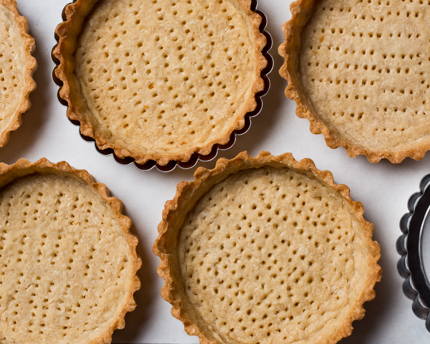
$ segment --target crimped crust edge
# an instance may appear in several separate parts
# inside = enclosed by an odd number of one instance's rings
[[[59,42],[53,51],[53,56],[60,62],[55,71],[55,75],[63,84],[59,92],[59,96],[68,103],[67,115],[71,120],[80,122],[80,130],[82,135],[93,138],[99,150],[112,149],[119,159],[133,158],[137,164],[142,165],[150,161],[154,161],[161,166],[166,166],[170,161],[188,162],[195,153],[204,156],[211,153],[213,146],[226,144],[230,141],[231,135],[234,131],[242,129],[245,125],[245,116],[256,108],[257,104],[255,96],[264,89],[264,81],[260,75],[268,63],[262,52],[268,40],[259,29],[262,19],[260,15],[251,10],[252,0],[237,0],[245,12],[250,16],[253,30],[255,47],[255,71],[257,78],[252,86],[252,94],[245,104],[243,111],[230,129],[228,134],[201,147],[195,147],[183,153],[174,155],[163,155],[152,153],[142,154],[134,153],[129,150],[111,142],[102,137],[80,112],[76,103],[76,97],[81,97],[76,93],[78,80],[74,75],[74,53],[76,46],[76,39],[80,31],[86,16],[99,0],[76,0],[75,2],[67,5],[64,12],[65,20],[57,26],[55,32]],[[74,21],[78,22],[79,29],[74,25]]]
[[[363,318],[365,313],[364,303],[371,300],[375,297],[374,286],[380,280],[382,271],[377,263],[380,258],[380,247],[378,243],[372,240],[372,236],[374,228],[373,224],[365,220],[363,216],[364,210],[362,203],[351,200],[349,187],[342,184],[335,184],[332,173],[328,171],[321,171],[316,168],[314,162],[310,159],[295,160],[291,153],[287,153],[277,156],[272,156],[269,152],[263,151],[255,158],[249,156],[245,150],[231,160],[220,158],[217,162],[215,168],[211,170],[199,167],[194,174],[195,180],[191,182],[182,182],[177,185],[177,192],[173,199],[166,202],[158,229],[159,234],[153,246],[153,251],[161,260],[157,273],[164,279],[165,283],[161,290],[161,296],[172,305],[171,314],[183,322],[185,331],[190,335],[198,336],[201,344],[220,344],[215,340],[208,338],[198,325],[193,322],[184,310],[188,305],[187,301],[175,274],[174,265],[177,260],[176,253],[176,248],[178,232],[171,229],[171,223],[183,220],[187,214],[201,197],[209,188],[225,179],[230,175],[245,169],[261,167],[267,165],[275,167],[286,167],[291,169],[304,171],[339,192],[350,208],[352,213],[361,225],[370,254],[368,263],[369,279],[366,287],[351,309],[344,326],[338,328],[331,338],[324,343],[333,344],[352,333],[352,322]],[[209,187],[203,187],[209,183]]]

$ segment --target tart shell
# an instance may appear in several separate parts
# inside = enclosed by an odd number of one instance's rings
[[[128,244],[130,250],[131,264],[130,270],[133,277],[127,282],[126,301],[118,312],[116,317],[110,324],[106,331],[97,337],[91,340],[91,344],[111,343],[112,338],[112,334],[115,329],[121,329],[125,327],[125,322],[124,318],[127,312],[133,311],[136,306],[133,296],[134,292],[140,289],[141,284],[139,279],[136,274],[141,266],[141,259],[137,256],[136,249],[138,240],[134,235],[130,233],[131,221],[128,217],[122,214],[123,204],[119,199],[110,196],[110,192],[104,184],[95,182],[94,178],[86,170],[77,170],[64,161],[54,164],[50,162],[47,159],[43,158],[33,163],[23,159],[18,160],[15,164],[11,165],[0,163],[0,187],[3,187],[17,179],[26,176],[37,173],[42,174],[52,173],[69,176],[87,184],[98,192],[102,198],[111,208],[114,212],[116,218],[121,227],[125,239]]]
[[[24,79],[24,86],[22,91],[22,95],[20,103],[9,125],[0,134],[0,147],[2,147],[9,141],[11,132],[16,130],[22,125],[22,114],[31,108],[30,93],[36,89],[36,83],[32,77],[37,68],[37,64],[36,60],[32,55],[36,47],[34,38],[28,34],[29,29],[27,19],[18,12],[17,3],[15,0],[0,0],[0,3],[4,5],[14,16],[21,35],[23,39],[24,49],[26,56],[26,63]]]
[[[256,52],[256,62],[255,71],[259,76],[252,86],[252,96],[247,100],[243,111],[231,128],[228,135],[219,138],[201,147],[196,147],[180,154],[168,155],[162,155],[154,153],[142,154],[136,154],[127,149],[105,139],[94,128],[94,124],[89,121],[81,114],[79,107],[83,105],[84,100],[80,98],[79,82],[74,74],[74,53],[76,49],[76,40],[80,32],[86,17],[99,0],[77,0],[63,8],[63,22],[58,25],[55,32],[58,43],[54,48],[52,54],[53,59],[57,66],[54,71],[54,80],[60,87],[58,95],[59,99],[63,104],[68,106],[67,115],[72,122],[79,125],[81,136],[87,140],[94,140],[98,151],[104,154],[113,153],[117,161],[125,164],[133,162],[140,168],[146,170],[155,166],[163,171],[171,171],[177,164],[184,168],[189,168],[195,165],[199,159],[205,161],[212,160],[216,155],[218,149],[228,149],[234,144],[236,135],[240,135],[248,131],[250,124],[250,118],[257,115],[261,111],[262,105],[261,97],[268,92],[270,85],[269,80],[266,75],[271,71],[273,63],[271,57],[267,52],[271,46],[271,37],[264,29],[267,20],[262,12],[256,10],[257,2],[249,0],[238,0],[242,7],[251,17]]]
[[[363,318],[365,311],[362,304],[374,298],[374,284],[381,279],[381,269],[377,262],[380,257],[380,247],[376,242],[372,241],[373,225],[363,218],[363,208],[362,203],[351,201],[349,188],[344,185],[338,185],[334,183],[332,174],[328,171],[319,171],[315,166],[312,160],[308,159],[297,161],[288,153],[275,157],[264,151],[254,158],[243,152],[230,161],[221,157],[212,171],[199,167],[195,173],[195,180],[191,182],[181,182],[177,187],[177,192],[173,200],[166,202],[161,222],[158,227],[159,235],[153,247],[153,252],[162,259],[158,269],[158,274],[165,280],[165,284],[161,291],[162,297],[172,305],[172,315],[183,322],[186,332],[190,335],[195,335],[199,337],[200,343],[209,344],[215,344],[219,341],[207,337],[201,327],[193,322],[189,314],[193,307],[188,300],[182,283],[177,251],[179,231],[187,215],[193,208],[200,198],[214,186],[224,180],[229,176],[243,170],[268,166],[277,168],[286,167],[294,171],[301,171],[334,189],[342,195],[343,199],[349,206],[353,214],[359,222],[364,233],[365,241],[370,253],[368,258],[369,282],[363,289],[359,298],[350,311],[347,320],[331,337],[322,343],[335,343],[344,337],[349,336],[352,331],[352,321]]]
[[[286,97],[296,102],[297,106],[296,111],[296,115],[300,118],[308,119],[310,123],[310,131],[314,134],[323,134],[327,145],[333,149],[341,147],[345,147],[347,154],[351,157],[356,157],[364,154],[371,163],[377,163],[382,159],[386,159],[395,164],[401,163],[407,157],[417,160],[421,160],[430,148],[429,142],[423,142],[413,147],[407,147],[400,151],[382,151],[366,149],[338,137],[319,119],[315,112],[311,103],[307,98],[303,90],[300,72],[300,60],[301,34],[303,29],[312,15],[315,7],[318,2],[313,0],[297,0],[291,4],[290,9],[293,17],[281,27],[285,37],[285,41],[279,46],[278,53],[283,57],[285,61],[279,71],[280,75],[289,82],[285,92]]]

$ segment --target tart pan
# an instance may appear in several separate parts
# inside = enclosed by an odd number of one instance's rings
[[[404,215],[400,222],[400,228],[403,233],[398,239],[396,243],[396,247],[398,252],[401,256],[397,266],[399,274],[405,279],[402,287],[404,293],[409,299],[413,300],[412,309],[415,315],[420,318],[426,320],[426,328],[430,333],[430,284],[423,260],[423,253],[422,249],[423,237],[430,208],[430,173],[422,179],[420,186],[420,191],[414,194],[409,198],[408,205],[409,212]]]

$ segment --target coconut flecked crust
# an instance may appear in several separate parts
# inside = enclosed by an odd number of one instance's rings
[[[368,123],[368,127],[375,125],[376,127],[375,131],[371,133],[368,129],[363,135],[375,136],[380,135],[382,130],[387,136],[390,132],[398,136],[393,140],[391,146],[387,145],[380,148],[368,146],[367,147],[361,143],[353,142],[347,138],[350,133],[342,134],[342,137],[339,133],[341,129],[337,128],[334,124],[329,123],[324,118],[328,118],[328,114],[323,118],[320,114],[320,110],[316,111],[316,105],[312,101],[310,95],[307,94],[305,90],[303,75],[301,73],[301,57],[300,55],[303,42],[302,41],[302,35],[309,21],[315,12],[315,8],[323,2],[310,0],[297,0],[291,4],[291,8],[292,18],[281,27],[285,36],[285,42],[279,47],[278,52],[285,60],[284,64],[280,69],[280,75],[288,81],[288,85],[285,91],[286,96],[297,103],[296,114],[298,117],[308,119],[310,123],[310,131],[314,134],[323,134],[327,145],[331,148],[335,148],[344,147],[350,157],[355,157],[359,155],[365,155],[371,163],[377,163],[382,159],[386,159],[395,164],[402,162],[407,156],[415,160],[419,160],[423,158],[425,154],[430,148],[430,143],[425,133],[422,137],[417,134],[414,139],[413,128],[408,128],[408,123],[414,120],[413,116],[420,115],[422,111],[419,106],[413,114],[413,109],[408,109],[408,99],[398,105],[396,105],[397,99],[403,99],[402,97],[405,91],[400,88],[418,88],[417,83],[405,82],[405,85],[399,85],[395,82],[392,83],[386,82],[387,86],[384,83],[384,79],[380,80],[382,86],[371,86],[373,87],[381,87],[381,93],[376,93],[379,97],[382,93],[385,98],[389,92],[399,92],[400,97],[396,95],[393,95],[393,101],[387,106],[381,102],[380,106],[376,106],[374,111],[367,114],[365,113],[362,119],[363,113],[359,106],[352,105],[351,108],[355,107],[356,111],[351,110],[351,117],[362,122],[364,129]],[[348,25],[348,30],[335,28],[335,32],[347,32],[348,35],[352,34],[354,39],[357,39],[358,31],[366,31],[363,40],[367,39],[371,42],[372,37],[381,37],[381,33],[376,34],[381,27],[374,28],[370,26],[368,30],[364,30],[360,27],[357,32],[350,32],[352,30]],[[361,78],[374,80],[370,73],[368,78],[362,75],[362,71],[357,71],[355,74],[353,69],[349,74],[339,74],[341,79],[345,78],[346,83],[349,76],[351,80],[348,79],[348,84],[353,81],[355,84],[355,79],[361,82]],[[375,75],[376,80],[380,75],[387,78],[393,76],[389,75],[385,77],[385,73],[390,73],[390,69],[396,70],[393,68],[388,68],[386,72],[379,62],[370,62],[370,66],[369,70],[377,69],[374,71],[380,73]],[[398,114],[402,115],[401,111],[407,111],[408,118],[405,116],[399,120],[400,124],[393,124],[387,120],[387,128],[383,128],[385,119],[390,114]],[[383,25],[388,29],[390,24],[385,22],[390,19],[391,10],[387,15],[383,15],[380,21],[379,15],[377,23],[370,20],[369,25]],[[348,120],[345,115],[350,115],[349,108],[337,108],[333,107],[333,116],[344,115],[343,112],[345,112],[344,121]],[[394,49],[391,53],[389,50],[386,54],[382,54],[385,60],[388,56],[394,58],[400,57],[399,49]],[[373,50],[368,51],[363,50],[366,54],[374,55],[369,57],[366,56],[367,59],[363,64],[367,63],[372,58],[382,52],[375,50],[375,54],[373,54]],[[361,94],[355,98],[360,100],[356,101],[354,98],[346,100],[347,104],[355,104],[354,102],[363,101],[362,95]],[[314,35],[318,35],[321,42],[325,43],[325,35],[319,31]],[[364,96],[364,101],[368,101],[372,94],[375,94],[375,91],[369,90],[366,96]],[[351,94],[357,91],[357,85],[348,86],[344,84],[344,87],[349,87]],[[387,40],[392,39],[393,33],[388,36],[385,32],[383,37],[379,39]],[[362,19],[369,17],[369,13],[357,15],[357,18]],[[403,132],[409,134],[408,139],[402,141],[401,136]],[[348,45],[344,53],[349,55],[354,48],[350,49]],[[351,8],[350,4],[345,6],[344,14],[352,9]],[[414,99],[417,95],[423,92],[423,90],[418,91],[414,89]],[[378,115],[381,119],[380,129],[376,123]],[[372,118],[373,122],[367,123],[366,117],[368,115]],[[314,52],[315,56],[318,56],[324,52],[319,50]],[[339,42],[342,44],[350,41],[345,41],[345,38],[340,38]],[[402,46],[399,42],[396,46],[393,42],[392,45],[397,47]],[[327,35],[330,30],[327,25],[326,31]],[[338,97],[344,96],[340,90]],[[383,140],[390,140],[385,135]],[[424,56],[421,54],[416,54],[417,57]],[[368,72],[366,64],[364,72]],[[381,111],[384,110],[384,113],[377,113],[377,111]],[[406,18],[406,10],[405,12],[405,18],[409,19],[409,14]],[[391,63],[391,60],[386,60],[386,63]],[[352,68],[356,62],[351,62]],[[353,129],[348,129],[341,133],[343,133]],[[342,11],[342,4],[339,3],[339,5]],[[329,63],[328,67],[332,68],[331,63]],[[409,67],[404,70],[408,73]],[[374,99],[372,98],[376,103],[378,98]],[[424,101],[422,104],[426,103],[424,95]],[[359,64],[359,68],[364,67]],[[338,65],[344,65],[343,62]],[[396,10],[392,10],[394,14]],[[419,33],[416,37],[420,37]],[[338,61],[330,61],[334,63]],[[374,67],[371,63],[375,63]],[[397,37],[397,32],[394,36]],[[327,12],[330,11],[328,7]],[[417,17],[418,13],[414,15]],[[369,38],[367,32],[369,31]],[[385,67],[392,67],[388,65]],[[396,71],[399,73],[400,69]],[[357,4],[361,3],[360,0]],[[395,31],[398,29],[392,29]],[[373,49],[373,45],[370,47]],[[373,85],[373,80],[371,84]],[[394,129],[391,128],[392,125]]]
[[[213,327],[216,327],[214,323],[204,323],[186,294],[186,289],[179,256],[181,252],[179,248],[180,233],[187,217],[199,201],[206,193],[217,185],[233,175],[246,170],[268,167],[276,169],[284,168],[301,173],[308,177],[312,178],[338,193],[346,204],[353,217],[358,221],[368,254],[365,259],[367,279],[355,302],[350,308],[343,324],[327,337],[320,335],[311,343],[335,343],[352,333],[352,322],[362,318],[365,313],[363,303],[374,298],[374,285],[381,279],[381,269],[377,262],[380,257],[380,246],[372,240],[373,226],[363,218],[363,208],[362,203],[351,201],[349,188],[344,185],[338,185],[334,183],[332,174],[328,171],[318,171],[310,158],[297,161],[288,153],[276,157],[267,152],[262,152],[255,158],[249,156],[245,151],[231,160],[220,158],[212,171],[201,167],[195,173],[195,180],[191,182],[181,182],[177,187],[177,192],[173,200],[166,202],[161,222],[158,227],[159,235],[153,247],[153,252],[162,259],[157,273],[165,280],[165,284],[161,291],[162,297],[172,304],[172,315],[183,322],[186,333],[198,336],[202,344],[214,344],[231,342],[214,333]],[[204,209],[199,208],[197,212],[204,213],[203,217],[214,218]],[[195,239],[200,247],[206,243],[199,238]],[[216,246],[211,240],[212,253]],[[249,313],[254,312],[254,308],[250,307]],[[231,343],[237,343],[241,342],[232,339]],[[300,339],[299,343],[309,343]],[[228,318],[219,321],[229,322]],[[253,316],[259,319],[259,314]],[[226,240],[222,246],[227,245]],[[234,192],[235,197],[240,197]],[[247,256],[245,251],[242,256]]]
[[[261,16],[251,10],[251,0],[238,0],[243,11],[247,14],[252,25],[252,32],[255,60],[254,68],[256,76],[251,88],[251,95],[244,101],[239,113],[235,115],[235,121],[228,130],[223,130],[220,136],[210,142],[190,148],[185,151],[178,151],[171,154],[156,152],[140,152],[136,149],[127,147],[106,137],[98,126],[97,121],[83,113],[90,111],[84,100],[79,80],[75,72],[75,53],[77,49],[77,40],[85,24],[86,18],[97,4],[99,0],[78,0],[66,6],[65,11],[65,21],[58,25],[56,32],[58,39],[58,44],[52,53],[59,62],[58,66],[55,70],[55,74],[63,84],[59,93],[60,97],[68,103],[67,116],[72,120],[79,121],[81,133],[85,136],[94,138],[99,150],[113,149],[116,156],[122,159],[132,157],[137,164],[142,165],[149,161],[155,161],[158,165],[165,166],[171,161],[186,162],[190,160],[193,154],[208,155],[216,144],[223,145],[228,143],[233,132],[242,129],[245,124],[245,115],[255,109],[256,105],[255,95],[264,89],[264,82],[260,75],[268,63],[262,54],[262,51],[266,44],[266,37],[258,30],[262,19]],[[151,140],[157,140],[154,136]],[[144,102],[141,98],[139,103]],[[150,84],[149,88],[154,87]]]
[[[134,292],[140,289],[141,284],[139,279],[136,274],[141,266],[141,259],[137,256],[136,249],[138,240],[134,235],[130,233],[131,221],[128,217],[122,214],[123,205],[121,201],[115,197],[111,197],[108,189],[104,184],[95,182],[94,178],[86,170],[77,170],[70,166],[67,162],[63,161],[55,164],[50,162],[44,158],[32,163],[22,158],[12,165],[0,163],[0,187],[2,188],[20,178],[33,175],[42,175],[53,174],[59,176],[69,177],[94,189],[101,197],[108,207],[110,207],[120,227],[129,251],[127,255],[130,259],[129,266],[129,274],[130,278],[125,282],[125,293],[121,303],[115,313],[114,319],[110,319],[107,327],[105,331],[96,337],[87,342],[93,344],[101,344],[110,343],[112,339],[112,334],[115,329],[121,329],[125,327],[125,322],[124,318],[126,313],[134,310],[136,306],[133,296]],[[40,193],[39,197],[44,197]]]
[[[19,105],[7,127],[3,128],[0,134],[0,147],[2,147],[9,141],[11,132],[16,130],[22,125],[22,114],[31,108],[30,93],[34,91],[36,87],[36,83],[32,77],[37,68],[37,64],[36,60],[32,55],[36,47],[34,38],[28,34],[29,29],[27,19],[18,12],[17,3],[15,0],[0,0],[0,4],[4,5],[12,14],[14,17],[21,36],[23,41],[23,49],[26,55],[26,62],[24,76],[24,83],[21,94],[21,99]]]

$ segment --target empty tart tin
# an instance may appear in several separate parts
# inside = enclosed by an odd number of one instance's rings
[[[242,129],[236,130],[231,133],[229,142],[226,144],[214,144],[209,154],[205,155],[194,153],[189,160],[185,162],[179,161],[171,161],[165,165],[158,165],[155,161],[151,160],[143,164],[137,163],[134,158],[130,157],[125,158],[121,158],[116,155],[113,149],[100,149],[97,145],[94,138],[86,136],[80,132],[81,137],[87,141],[93,141],[96,149],[100,153],[104,155],[112,155],[117,162],[121,164],[128,164],[133,163],[139,168],[143,170],[149,170],[155,168],[163,172],[170,172],[177,166],[184,169],[188,169],[194,167],[199,160],[205,162],[213,160],[217,155],[219,150],[226,150],[232,147],[236,141],[237,136],[245,134],[251,128],[251,119],[256,116],[262,111],[263,105],[262,97],[267,94],[270,88],[270,81],[267,75],[273,70],[273,59],[269,52],[272,46],[272,40],[271,36],[265,29],[267,25],[267,17],[263,12],[257,9],[257,0],[252,0],[251,6],[251,10],[260,15],[262,19],[259,30],[266,38],[266,44],[262,51],[263,55],[267,61],[267,65],[262,71],[260,75],[264,82],[264,89],[255,94],[256,107],[252,112],[248,112],[245,116],[245,123]],[[57,94],[59,100],[64,106],[68,106],[67,101],[60,96],[60,91],[64,83],[56,76],[56,70],[61,62],[54,56],[54,51],[58,44],[59,38],[56,33],[55,38],[57,43],[52,50],[51,57],[56,65],[53,72],[53,80],[59,86],[59,90]],[[68,5],[66,5],[63,10],[62,17],[63,21],[67,21],[66,13],[66,9]],[[74,125],[81,126],[80,122],[75,120],[70,120]]]
[[[416,316],[426,320],[426,328],[430,333],[430,288],[429,277],[430,268],[426,273],[423,245],[426,231],[430,231],[430,195],[430,173],[422,179],[420,186],[420,191],[414,194],[409,198],[408,205],[409,212],[404,215],[400,222],[400,228],[403,233],[398,239],[396,244],[398,252],[401,256],[397,266],[400,274],[405,280],[403,284],[403,291],[405,295],[413,301],[412,308]]]

